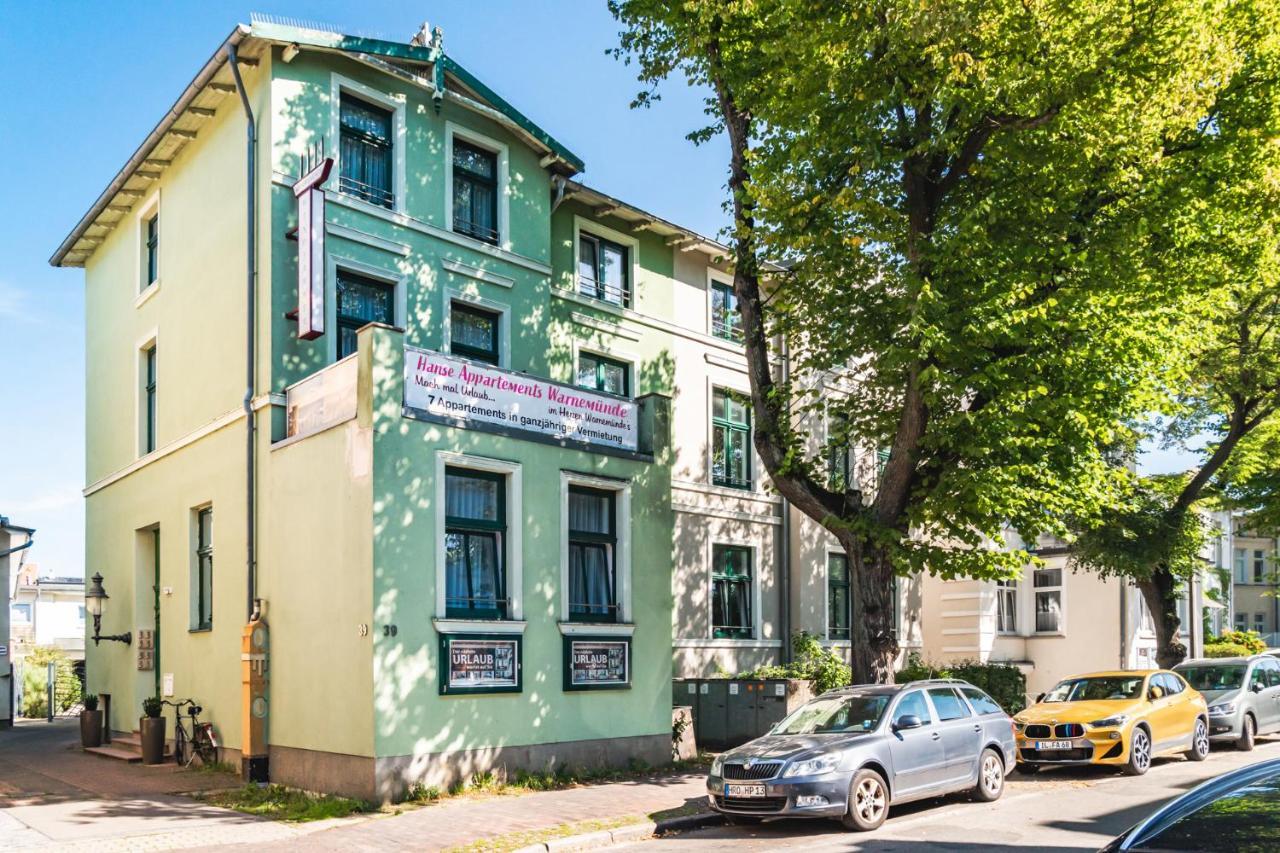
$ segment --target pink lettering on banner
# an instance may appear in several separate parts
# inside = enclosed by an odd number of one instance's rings
[[[478,364],[441,353],[406,347],[404,398],[406,410],[444,418],[464,428],[486,424],[573,441],[631,451],[638,450],[637,406],[613,396],[561,385],[524,374]]]

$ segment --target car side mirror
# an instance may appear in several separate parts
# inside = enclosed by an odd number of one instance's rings
[[[1043,691],[1036,696],[1035,703],[1039,703],[1042,702],[1046,694]]]
[[[1164,693],[1163,689],[1159,686],[1155,686],[1150,688],[1148,696],[1149,700],[1154,701],[1163,697]]]
[[[1254,693],[1259,693],[1263,690],[1263,686],[1259,683],[1255,681],[1250,686],[1250,691]]]
[[[919,728],[923,725],[921,719],[915,715],[908,714],[900,717],[893,723],[893,729],[896,731]]]

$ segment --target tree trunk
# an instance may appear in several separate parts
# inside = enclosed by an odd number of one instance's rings
[[[864,542],[846,541],[847,537],[840,536],[849,560],[852,601],[851,640],[852,684],[894,683],[898,646],[894,632],[895,602],[893,594],[894,569],[883,549]]]
[[[1164,567],[1155,570],[1150,579],[1138,582],[1138,586],[1152,615],[1157,645],[1156,649],[1157,663],[1161,668],[1168,669],[1183,661],[1187,655],[1187,647],[1181,642],[1179,629],[1181,624],[1177,611],[1176,578]]]

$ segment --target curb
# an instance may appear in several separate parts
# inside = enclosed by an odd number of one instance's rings
[[[724,818],[716,813],[708,812],[673,818],[657,822],[647,820],[609,830],[603,830],[540,842],[520,848],[514,853],[565,853],[603,848],[625,843],[640,841],[669,833],[689,830],[722,823]]]

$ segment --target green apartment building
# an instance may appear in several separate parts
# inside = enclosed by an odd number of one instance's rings
[[[848,647],[848,574],[833,540],[774,495],[752,452],[748,387],[725,247],[577,182],[583,161],[445,54],[438,30],[399,44],[259,20],[234,29],[53,255],[52,264],[85,269],[87,410],[86,573],[103,575],[102,641],[87,644],[88,690],[111,696],[110,727],[134,730],[144,697],[196,700],[213,723],[228,761],[242,761],[248,776],[386,800],[415,783],[446,785],[482,770],[663,762],[671,756],[671,679],[780,661],[790,631],[807,628],[836,648]],[[874,476],[874,447],[844,460],[851,476]],[[817,423],[814,453],[826,453]]]

